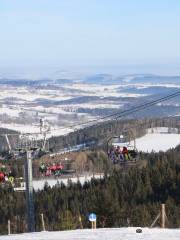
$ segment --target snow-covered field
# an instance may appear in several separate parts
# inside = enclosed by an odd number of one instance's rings
[[[149,152],[153,151],[156,152],[162,151],[166,151],[171,148],[175,148],[176,146],[180,144],[180,134],[164,134],[156,133],[152,134],[148,133],[148,134],[138,139],[136,139],[136,144],[138,151]]]
[[[139,240],[137,239],[144,240],[179,240],[180,238],[180,229],[156,229],[142,228],[142,233],[136,233],[136,228],[131,228],[133,227],[129,228],[121,228],[103,229],[99,229],[93,230],[89,229],[81,230],[63,231],[57,232],[49,232],[29,233],[21,234],[5,236],[0,236],[0,240]]]
[[[168,129],[170,128],[162,127],[159,127],[155,128],[147,129],[147,134],[144,136],[140,138],[136,139],[136,144],[138,151],[149,152],[153,151],[156,152],[162,151],[166,151],[171,148],[175,148],[176,146],[180,144],[180,134],[178,134],[178,129],[174,128]]]

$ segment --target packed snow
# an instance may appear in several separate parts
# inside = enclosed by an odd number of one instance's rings
[[[158,229],[142,228],[142,233],[136,233],[137,228],[133,227],[129,227],[131,228],[118,228],[92,229],[77,230],[53,232],[42,232],[32,233],[18,234],[6,236],[0,236],[0,240],[54,240],[139,240],[137,239],[146,240],[179,240],[180,238],[180,229]]]

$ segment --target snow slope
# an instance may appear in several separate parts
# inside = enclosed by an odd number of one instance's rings
[[[175,148],[176,146],[180,144],[180,134],[176,134],[160,133],[149,133],[144,136],[140,138],[136,139],[136,144],[138,151],[149,152],[153,151],[157,152],[162,151],[166,151],[171,148]]]
[[[90,230],[92,229],[80,230],[65,231],[55,232],[51,232],[29,233],[21,234],[6,236],[2,236],[1,235],[0,240],[139,240],[137,239],[146,240],[179,240],[180,238],[180,229],[154,229],[142,228],[143,232],[141,233],[136,233],[136,228],[113,228],[111,229],[102,229]]]

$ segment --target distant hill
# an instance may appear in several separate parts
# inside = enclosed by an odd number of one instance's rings
[[[71,79],[67,78],[47,79],[40,79],[36,80],[26,79],[21,79],[5,78],[1,77],[0,80],[0,84],[4,84],[21,86],[26,85],[51,85],[55,84],[57,85],[70,84],[74,83],[79,82],[90,84],[119,84],[128,83],[147,84],[145,83],[154,84],[180,84],[180,76],[162,76],[150,74],[136,74],[124,75],[116,76],[109,74],[108,74],[98,73],[100,74],[88,75],[79,79],[75,78],[72,77]]]

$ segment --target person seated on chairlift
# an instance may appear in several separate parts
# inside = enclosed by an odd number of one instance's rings
[[[122,152],[123,151],[120,151],[119,156],[119,160],[120,162],[124,162],[125,160],[124,156]]]
[[[113,152],[113,148],[112,146],[108,152],[108,155],[110,158]]]
[[[119,154],[118,147],[115,147],[115,156],[117,159]]]
[[[111,160],[114,164],[116,161],[116,156],[114,152],[111,156]]]
[[[117,160],[116,159],[117,157],[115,149],[114,149],[112,153],[111,154],[111,159],[114,164],[115,164]]]
[[[5,173],[4,172],[0,172],[0,182],[4,182],[5,180]]]
[[[120,146],[117,146],[116,151],[117,155],[121,154],[121,151]]]
[[[42,162],[39,168],[39,170],[42,174],[43,173],[46,171],[46,165],[43,163]]]
[[[124,146],[122,152],[124,156],[124,158],[126,161],[130,160],[130,157],[127,147]]]
[[[113,147],[110,149],[109,156],[111,159],[114,158],[115,152],[114,147]]]

